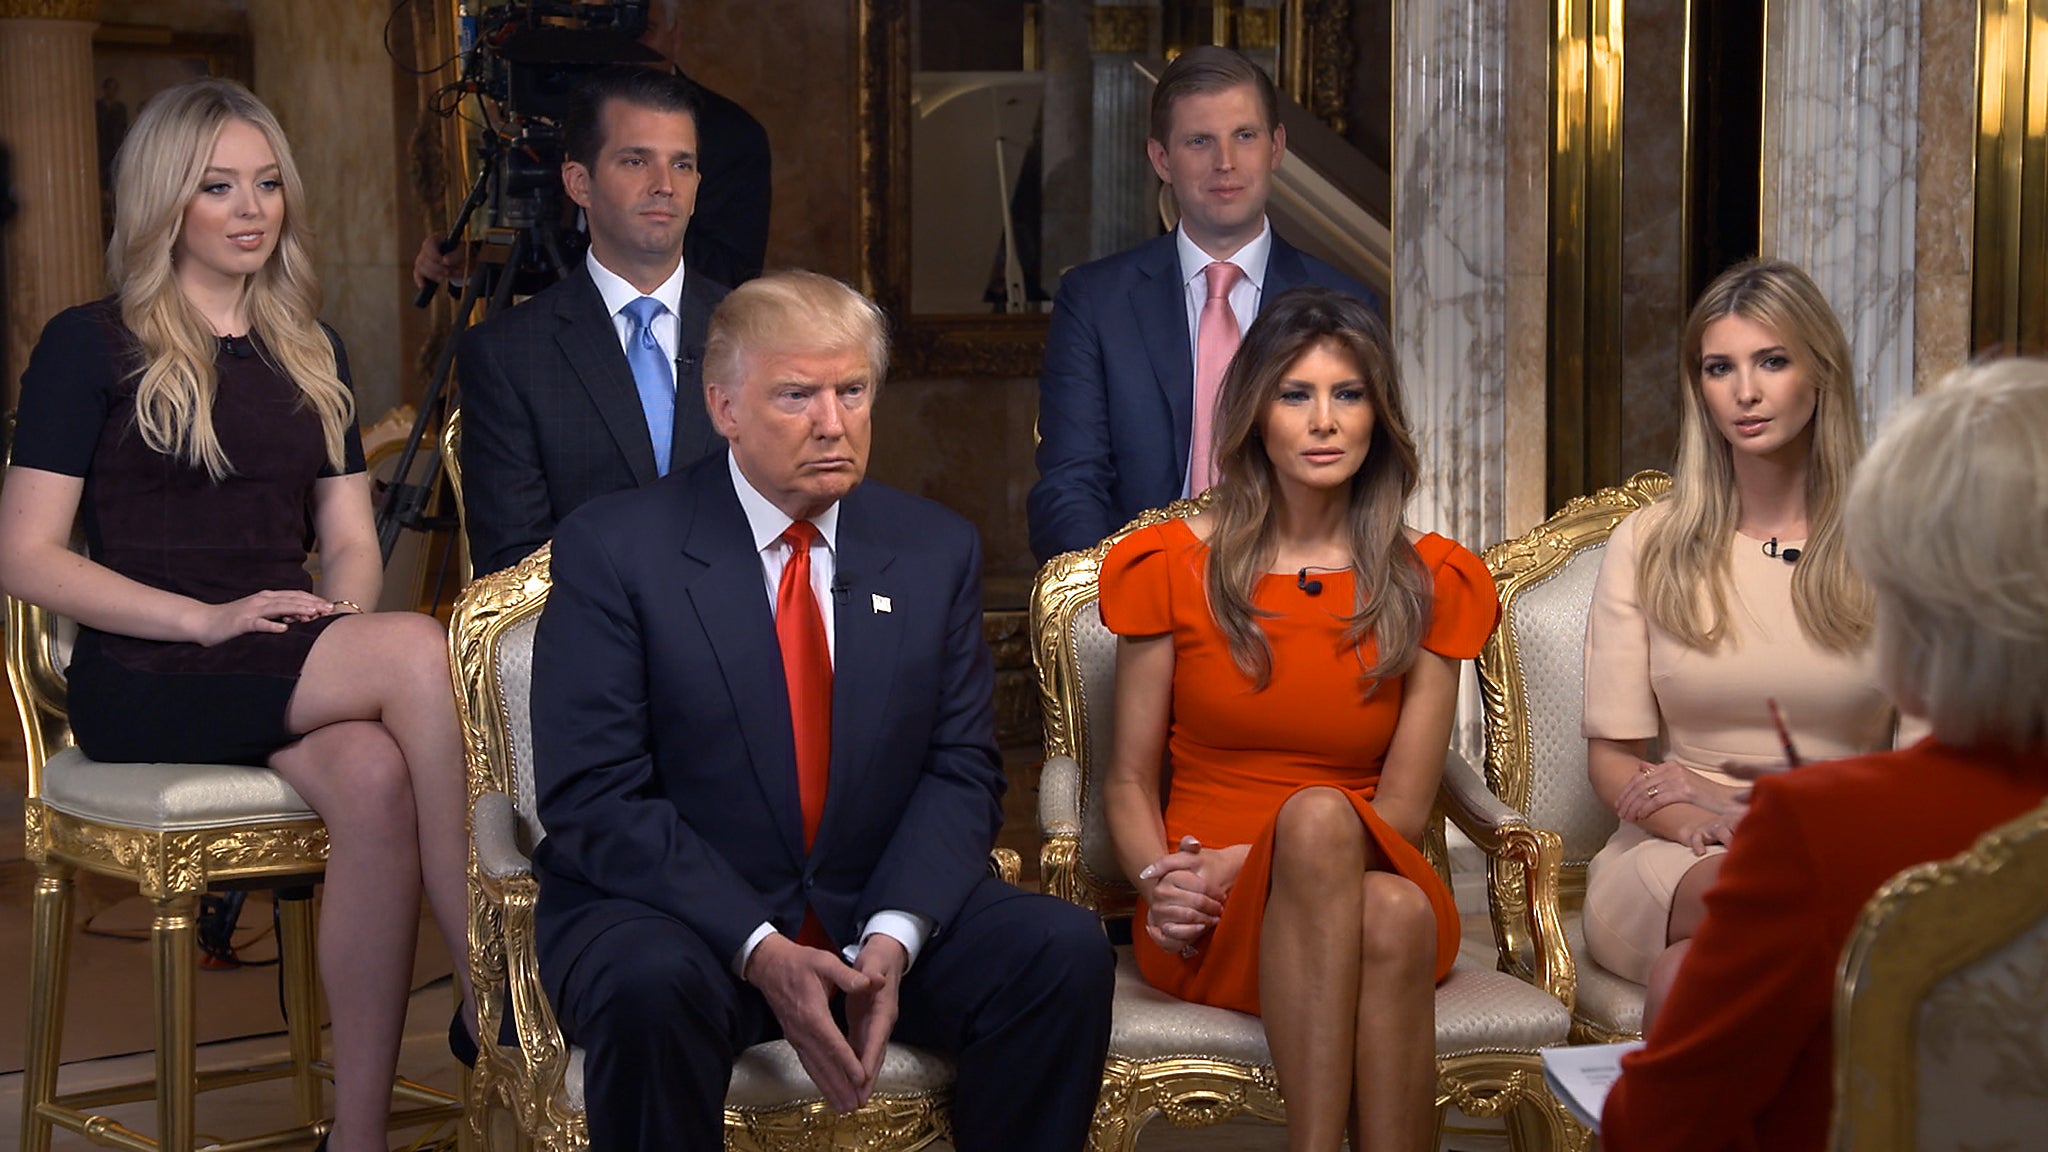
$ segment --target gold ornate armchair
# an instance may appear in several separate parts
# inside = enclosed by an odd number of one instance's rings
[[[8,596],[6,666],[24,731],[29,776],[24,812],[26,857],[39,868],[33,898],[20,1137],[23,1152],[48,1152],[53,1125],[122,1147],[192,1149],[195,1137],[195,1096],[205,1090],[289,1077],[299,1126],[251,1141],[261,1147],[313,1141],[326,1129],[321,1083],[332,1071],[320,1061],[319,1007],[311,897],[329,853],[326,828],[288,783],[269,769],[233,765],[97,763],[74,747],[66,711],[65,673],[70,653],[71,622]],[[156,1034],[154,1079],[62,1096],[56,1092],[65,1003],[75,875],[80,869],[133,882],[156,905],[150,931]],[[196,1071],[194,977],[198,901],[209,888],[265,887],[278,889],[281,961],[290,1056],[282,1063],[202,1072]],[[414,1107],[393,1112],[394,1128],[452,1118],[459,1105],[448,1095],[400,1080],[395,1093]],[[156,1138],[135,1132],[97,1110],[150,1098],[156,1102]]]
[[[1866,905],[1841,961],[1834,1013],[1835,1103],[1830,1148],[1835,1152],[1951,1152],[2038,1147],[2048,1126],[2048,804],[1986,834],[1968,851],[1950,860],[1916,866],[1891,879]]]
[[[471,961],[484,1038],[470,1100],[471,1127],[488,1141],[496,1116],[508,1112],[522,1142],[553,1152],[587,1148],[581,1050],[567,1045],[540,982],[533,927],[538,888],[529,853],[545,834],[535,810],[530,710],[532,639],[548,594],[550,547],[546,546],[516,566],[474,581],[459,599],[451,625],[452,662],[465,744],[473,829],[470,879]],[[889,1045],[877,1089],[867,1105],[849,1114],[833,1115],[785,1041],[749,1048],[737,1064],[727,1095],[725,1141],[728,1149],[919,1149],[949,1134],[953,1063],[942,1055],[906,1045]],[[499,1044],[505,1004],[510,1004],[517,1045]],[[1018,865],[1015,852],[998,852],[997,871],[1014,881]]]
[[[1102,625],[1097,604],[1097,570],[1112,544],[1135,528],[1199,511],[1200,501],[1183,501],[1145,515],[1093,549],[1059,555],[1039,571],[1031,601],[1033,646],[1041,683],[1046,753],[1040,793],[1041,877],[1046,891],[1095,910],[1106,918],[1129,918],[1135,903],[1112,851],[1099,793],[1098,755],[1107,757],[1112,722],[1116,637]],[[1133,1149],[1140,1129],[1158,1113],[1183,1126],[1215,1124],[1243,1112],[1278,1121],[1285,1118],[1262,1026],[1256,1017],[1173,999],[1144,983],[1127,948],[1120,948],[1111,1040],[1090,1146],[1097,1152]],[[1532,926],[1534,984],[1500,973],[1490,949],[1466,945],[1452,974],[1437,990],[1436,1007],[1439,1117],[1452,1104],[1471,1116],[1505,1117],[1515,1148],[1583,1148],[1589,1139],[1544,1088],[1538,1049],[1565,1042],[1570,1016],[1557,995],[1572,985],[1571,962],[1553,921]],[[1549,894],[1557,881],[1558,842],[1494,799],[1471,766],[1452,753],[1437,807],[1529,890]],[[1445,867],[1440,833],[1426,846],[1441,871]]]
[[[1640,1038],[1644,987],[1599,967],[1586,953],[1581,922],[1587,864],[1617,827],[1617,819],[1590,787],[1581,724],[1584,689],[1584,636],[1594,585],[1607,538],[1619,520],[1669,491],[1670,477],[1646,470],[1620,486],[1573,499],[1547,521],[1518,538],[1498,544],[1484,553],[1503,607],[1503,620],[1480,657],[1479,673],[1486,718],[1486,777],[1492,792],[1536,827],[1552,830],[1562,845],[1563,865],[1556,893],[1548,898],[1527,888],[1520,873],[1497,862],[1490,869],[1488,890],[1496,942],[1508,970],[1533,977],[1539,951],[1527,925],[1535,918],[1561,923],[1572,954],[1577,982],[1563,993],[1573,1012],[1573,1041],[1604,1042]]]

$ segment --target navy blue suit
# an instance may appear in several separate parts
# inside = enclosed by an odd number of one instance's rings
[[[1062,279],[1052,314],[1039,388],[1037,481],[1027,498],[1030,545],[1040,563],[1062,552],[1091,547],[1147,509],[1165,505],[1180,496],[1187,473],[1193,414],[1194,359],[1175,233],[1168,234],[1069,271]],[[1262,305],[1288,289],[1310,284],[1330,288],[1381,307],[1373,290],[1290,245],[1274,233],[1260,299]]]
[[[536,849],[540,970],[571,1040],[585,1047],[592,1148],[718,1146],[724,1085],[739,1050],[778,1034],[765,1000],[729,969],[748,936],[765,920],[793,937],[810,907],[834,941],[850,944],[869,915],[889,908],[927,916],[937,927],[904,981],[897,1037],[957,1054],[956,1137],[960,1147],[1080,1147],[1099,1082],[1114,962],[1092,914],[991,880],[986,863],[1001,821],[1004,778],[993,736],[993,669],[981,626],[980,543],[970,524],[936,504],[865,481],[840,503],[834,596],[835,661],[830,786],[814,846],[805,852],[787,693],[759,556],[721,451],[647,487],[597,499],[566,518],[554,538],[553,587],[535,640],[533,698],[537,809],[548,836]]]

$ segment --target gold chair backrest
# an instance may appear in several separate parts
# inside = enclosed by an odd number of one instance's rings
[[[1592,791],[1586,770],[1586,746],[1581,727],[1584,696],[1584,640],[1594,584],[1608,537],[1621,520],[1669,491],[1670,477],[1645,470],[1622,485],[1573,499],[1536,529],[1487,549],[1484,556],[1502,606],[1502,620],[1480,655],[1478,666],[1486,728],[1485,772],[1489,788],[1506,803],[1527,815],[1532,825],[1558,832],[1565,852],[1559,890],[1569,904],[1583,899],[1586,865],[1615,829],[1617,819]],[[1489,887],[1500,944],[1508,956],[1521,955],[1527,944],[1514,926],[1525,921],[1520,908],[1507,906],[1526,898],[1513,871],[1497,860]]]
[[[450,408],[438,442],[438,450],[443,468],[455,496],[459,530],[466,541],[466,509],[462,479],[461,447],[462,431],[462,409],[458,405]]]
[[[459,598],[450,621],[450,641],[458,685],[457,704],[463,730],[470,801],[489,791],[511,797],[526,840],[519,846],[529,853],[545,834],[536,814],[531,709],[533,638],[550,589],[550,543],[512,567],[471,582]]]
[[[34,797],[41,795],[43,765],[53,756],[75,744],[68,720],[66,674],[76,626],[67,618],[9,596],[4,598],[6,617],[6,667],[13,694],[23,725],[28,773],[27,796]]]
[[[1830,1148],[1837,1152],[1965,1152],[1969,1149],[2039,1147],[2048,1126],[2048,804],[1985,834],[1970,850],[1950,860],[1916,866],[1891,879],[1868,901],[1842,956],[1834,1008],[1835,1106]]]

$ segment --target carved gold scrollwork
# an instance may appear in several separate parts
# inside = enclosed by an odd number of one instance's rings
[[[1090,13],[1090,51],[1096,53],[1139,54],[1148,52],[1157,8],[1150,6],[1114,6],[1094,5]]]
[[[922,1149],[940,1139],[950,1138],[950,1091],[919,1095],[875,1097],[854,1112],[836,1116],[823,1101],[776,1109],[725,1109],[726,1145],[731,1152],[874,1152]]]

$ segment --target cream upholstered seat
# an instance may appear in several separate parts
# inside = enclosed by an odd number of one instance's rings
[[[1830,1147],[1835,1152],[1959,1152],[2040,1147],[2048,1125],[2048,804],[1985,834],[1970,850],[1950,860],[1916,866],[1894,877],[1868,901],[1842,957],[1834,1010],[1835,1106]]]
[[[1145,515],[1094,549],[1058,556],[1039,571],[1032,597],[1033,650],[1040,676],[1047,757],[1040,788],[1041,872],[1045,890],[1111,917],[1128,917],[1135,903],[1113,853],[1099,792],[1110,741],[1117,638],[1100,622],[1096,573],[1113,542],[1137,527],[1198,511],[1197,501],[1184,501]],[[1121,949],[1108,1060],[1090,1146],[1099,1151],[1134,1148],[1139,1130],[1158,1113],[1179,1125],[1214,1124],[1242,1112],[1282,1121],[1285,1115],[1262,1025],[1256,1017],[1175,999],[1145,984],[1127,947]],[[1564,1113],[1544,1087],[1538,1048],[1564,1043],[1571,1020],[1563,1003],[1547,989],[1571,986],[1569,955],[1553,921],[1538,929],[1537,984],[1498,972],[1492,949],[1466,947],[1436,996],[1438,1103],[1477,1116],[1503,1116],[1517,1148],[1582,1147],[1590,1136]],[[1549,894],[1558,870],[1556,836],[1533,829],[1489,794],[1473,769],[1454,753],[1448,761],[1438,807],[1529,889]],[[1441,835],[1428,847],[1442,869]]]
[[[508,996],[519,1043],[482,1045],[470,1107],[471,1127],[489,1141],[496,1114],[507,1111],[519,1134],[541,1149],[564,1150],[588,1147],[582,1080],[583,1052],[567,1046],[539,979],[533,917],[538,888],[529,855],[546,833],[536,815],[530,709],[533,639],[548,592],[550,547],[544,547],[521,563],[472,583],[457,605],[451,627],[454,672],[467,758],[474,851],[471,879],[471,957],[484,1037],[498,1037]],[[785,1041],[749,1048],[737,1062],[726,1100],[726,1145],[733,1149],[846,1146],[873,1149],[917,1149],[949,1134],[953,1065],[943,1054],[905,1045],[889,1045],[876,1090],[865,1107],[835,1117]],[[998,853],[1005,878],[1016,879],[1016,854]]]
[[[1488,891],[1497,944],[1511,971],[1534,972],[1529,925],[1533,912],[1562,923],[1577,980],[1565,995],[1573,1010],[1573,1040],[1603,1042],[1640,1037],[1644,988],[1600,967],[1586,952],[1581,919],[1587,865],[1617,827],[1618,819],[1591,789],[1582,726],[1585,630],[1606,539],[1620,520],[1670,489],[1667,475],[1642,471],[1621,486],[1575,499],[1538,527],[1484,553],[1503,607],[1503,620],[1480,657],[1479,671],[1486,716],[1486,777],[1493,792],[1535,826],[1554,831],[1564,850],[1561,879],[1550,907],[1542,909],[1511,869],[1491,868]]]
[[[298,1127],[273,1134],[280,1142],[315,1139],[324,1129],[318,1007],[311,897],[328,855],[327,829],[290,785],[269,769],[232,765],[99,763],[71,746],[64,675],[69,659],[69,622],[43,610],[7,597],[7,670],[24,728],[29,776],[24,812],[26,858],[36,864],[20,1145],[27,1152],[47,1152],[53,1124],[77,1132],[100,1131],[128,1146],[191,1149],[195,1139],[195,1095],[210,1088],[281,1077],[291,1079]],[[55,1093],[64,1015],[75,874],[79,869],[132,881],[155,906],[151,932],[157,1073],[152,1081],[64,1096]],[[217,887],[268,887],[278,889],[281,961],[290,1058],[278,1065],[196,1072],[193,977],[199,897]],[[454,1116],[458,1103],[444,1094],[400,1081],[396,1094],[417,1107],[393,1113],[395,1126]],[[154,1097],[157,1131],[153,1140],[95,1111],[105,1106]]]

